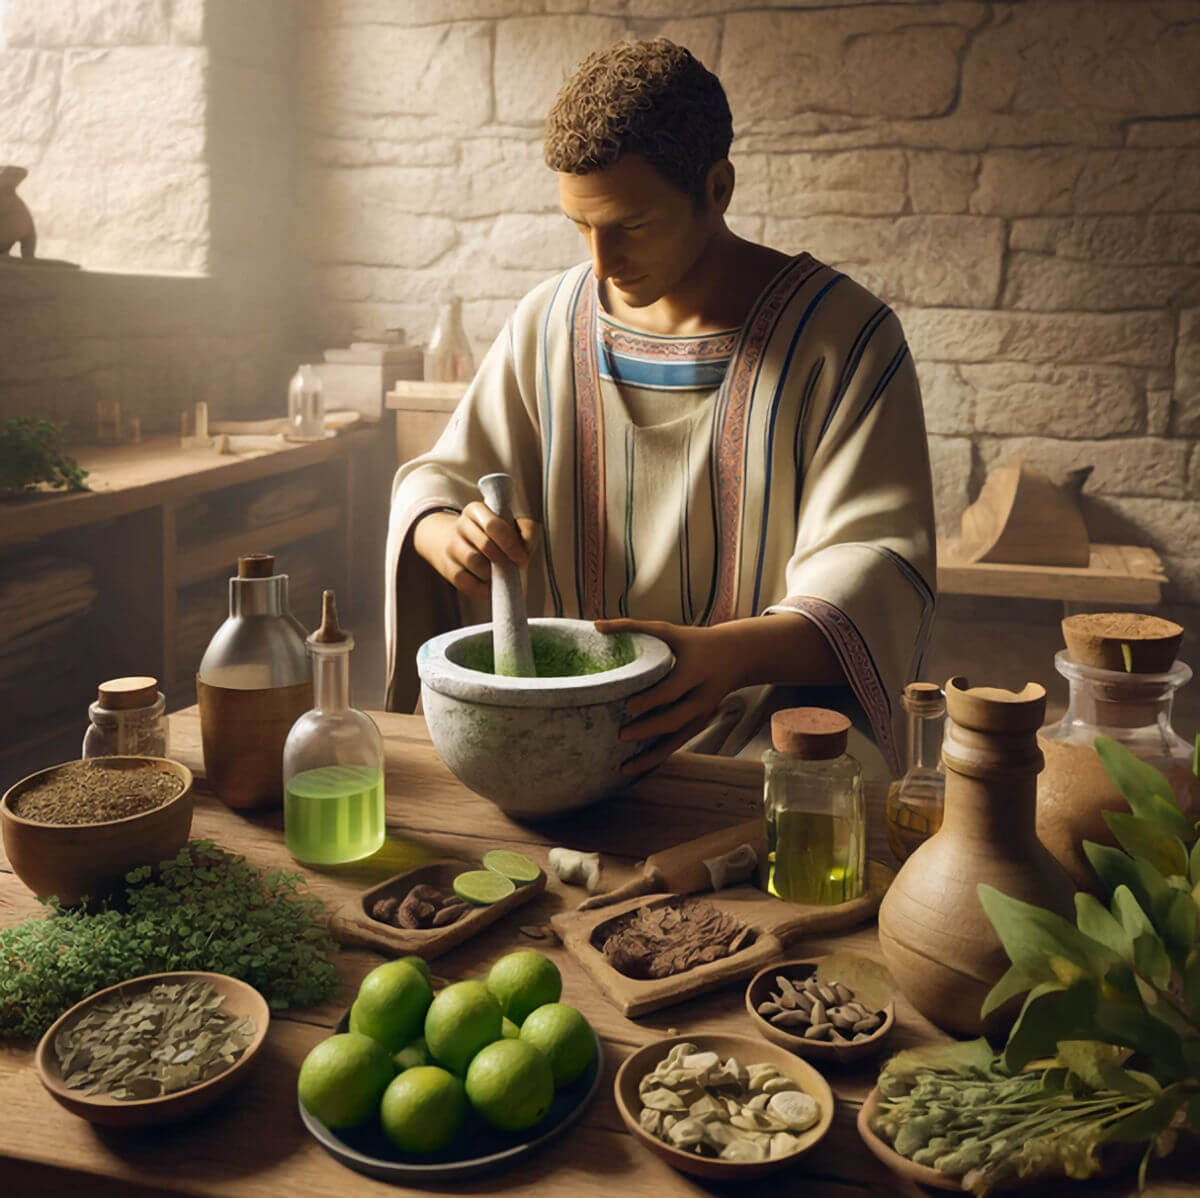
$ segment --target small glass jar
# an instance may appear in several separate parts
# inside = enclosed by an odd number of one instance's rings
[[[99,684],[97,701],[89,706],[89,724],[83,740],[82,755],[84,759],[103,756],[124,755],[166,757],[168,747],[168,727],[165,711],[165,695],[160,692],[155,677],[135,676],[109,680]]]
[[[866,813],[861,766],[846,750],[850,719],[838,712],[817,708],[791,708],[773,714],[771,726],[773,748],[764,752],[764,801],[768,848],[768,890],[778,898],[797,903],[832,905],[861,896],[866,886]]]
[[[1055,667],[1069,682],[1068,706],[1061,720],[1041,728],[1037,741],[1046,761],[1038,782],[1037,835],[1083,889],[1092,889],[1097,883],[1081,846],[1085,840],[1113,844],[1113,837],[1103,817],[1105,810],[1128,811],[1128,804],[1109,777],[1094,747],[1097,736],[1110,737],[1165,775],[1183,812],[1194,811],[1197,782],[1192,772],[1193,747],[1173,730],[1171,718],[1175,692],[1192,678],[1192,670],[1178,659],[1165,674],[1126,673],[1080,664],[1064,648],[1055,655]]]
[[[462,318],[462,298],[455,296],[440,309],[423,360],[423,372],[425,380],[441,382],[469,382],[474,374],[474,360]]]
[[[284,745],[283,762],[285,839],[289,852],[300,862],[318,865],[343,864],[370,856],[383,846],[385,834],[384,755],[381,733],[369,715],[350,706],[349,655],[354,646],[353,637],[338,625],[333,591],[323,593],[323,620],[320,628],[306,639],[313,662],[314,707],[295,722]]]
[[[941,753],[946,717],[946,703],[943,691],[934,683],[917,682],[906,685],[901,701],[907,716],[905,774],[889,786],[886,804],[886,828],[889,847],[898,861],[904,862],[911,853],[940,828],[944,814],[945,777],[941,769]]]
[[[304,364],[299,366],[289,385],[289,400],[288,437],[294,440],[322,440],[325,435],[325,412],[322,380],[312,364]]]

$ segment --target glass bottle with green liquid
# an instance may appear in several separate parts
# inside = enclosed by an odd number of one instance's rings
[[[324,590],[322,626],[305,641],[313,662],[314,706],[292,725],[283,752],[285,840],[289,851],[298,862],[317,865],[343,864],[372,855],[383,845],[385,834],[383,747],[380,731],[368,715],[350,706],[349,655],[354,646],[353,636],[338,625],[334,591]]]
[[[858,897],[864,892],[866,877],[866,811],[860,764],[845,751],[850,720],[839,712],[818,708],[790,708],[775,713],[771,720],[772,748],[764,752],[764,799],[768,849],[768,892],[790,902],[829,906]]]

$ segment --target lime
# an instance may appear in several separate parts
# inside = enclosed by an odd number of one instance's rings
[[[509,879],[519,887],[537,881],[541,873],[539,867],[527,857],[515,851],[499,849],[486,852],[481,861],[485,868]]]
[[[391,1053],[397,1052],[420,1034],[425,1015],[432,999],[432,990],[423,973],[406,961],[396,960],[378,966],[365,976],[350,1010],[350,1029],[376,1038]]]
[[[388,1052],[376,1041],[366,1035],[350,1032],[332,1036],[318,1044],[308,1053],[299,1072],[297,1088],[300,1101],[310,1113],[330,1128],[348,1128],[362,1123],[377,1112],[382,1095],[396,1072]]]
[[[522,1131],[535,1125],[547,1114],[554,1097],[553,1075],[549,1062],[539,1051],[523,1041],[503,1039],[482,1049],[472,1061],[466,1075],[466,1093],[473,1107],[492,1125],[505,1131]]]
[[[502,1018],[502,1038],[509,1039],[518,1039],[520,1036],[520,1028],[511,1020],[507,1017]]]
[[[486,870],[466,871],[456,876],[453,882],[454,892],[464,901],[477,905],[490,905],[512,894],[516,888],[512,881],[498,873]]]
[[[485,1046],[501,1038],[502,1016],[499,1006],[482,982],[464,981],[447,987],[437,995],[430,1006],[425,1019],[425,1041],[432,1057],[452,1072],[462,1077],[476,1053]]]
[[[431,1061],[424,1038],[418,1038],[393,1055],[393,1060],[398,1070],[402,1071],[416,1067],[428,1065]]]
[[[517,951],[504,956],[493,965],[487,980],[487,988],[499,1004],[503,1013],[519,1026],[532,1011],[543,1005],[556,1002],[562,994],[562,981],[558,968],[549,958],[538,952],[528,949]]]
[[[536,1008],[521,1025],[520,1039],[542,1052],[550,1062],[556,1088],[568,1085],[582,1075],[594,1058],[596,1049],[594,1033],[584,1016],[575,1007],[555,1002]]]
[[[408,955],[399,959],[402,963],[410,964],[420,972],[432,989],[432,977],[429,965],[422,957],[415,955]]]
[[[409,1069],[394,1079],[384,1092],[379,1113],[384,1132],[393,1143],[404,1152],[422,1154],[438,1152],[451,1143],[462,1124],[467,1106],[463,1082],[443,1069],[433,1066],[420,1066]]]

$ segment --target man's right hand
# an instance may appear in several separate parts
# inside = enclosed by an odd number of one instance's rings
[[[479,500],[469,504],[460,515],[449,512],[433,512],[421,518],[413,529],[413,548],[438,573],[459,591],[471,597],[485,600],[490,597],[491,563],[508,560],[523,568],[528,565],[539,526],[533,519],[517,518],[515,529]]]

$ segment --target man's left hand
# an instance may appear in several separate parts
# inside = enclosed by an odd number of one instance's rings
[[[662,639],[672,650],[676,662],[670,673],[655,685],[631,697],[625,705],[631,720],[623,726],[619,737],[624,741],[639,741],[654,737],[663,738],[628,760],[623,767],[625,775],[638,776],[654,768],[705,727],[726,695],[742,685],[742,665],[736,647],[738,637],[730,635],[730,626],[694,627],[655,621],[614,619],[596,621],[595,626],[601,633],[644,633]]]

